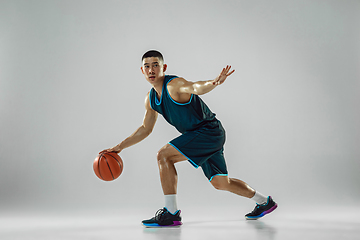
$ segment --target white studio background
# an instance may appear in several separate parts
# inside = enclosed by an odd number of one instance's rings
[[[359,107],[360,73],[360,1],[264,1],[195,1],[47,0],[0,0],[0,208],[79,208],[147,205],[155,211],[163,202],[156,160],[156,151],[179,134],[159,116],[154,132],[144,142],[123,151],[124,173],[114,182],[102,182],[93,174],[92,163],[99,151],[116,145],[141,125],[144,112],[144,97],[151,87],[140,72],[141,56],[146,50],[156,49],[162,52],[168,65],[168,74],[175,74],[194,81],[215,78],[226,65],[230,64],[236,71],[225,84],[202,97],[222,122],[227,132],[225,151],[230,176],[242,179],[264,194],[271,194],[282,204],[316,204],[326,202],[330,204],[359,203],[360,111]],[[200,171],[185,162],[177,165],[179,177],[179,205],[241,205],[247,201],[230,194],[214,190]]]

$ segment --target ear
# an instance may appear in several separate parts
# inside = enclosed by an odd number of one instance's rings
[[[144,67],[141,67],[141,71],[144,75],[145,74],[143,68]]]
[[[164,73],[167,69],[167,64],[164,64],[163,67],[163,71]]]

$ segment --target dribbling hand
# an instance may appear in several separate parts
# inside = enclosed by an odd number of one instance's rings
[[[122,149],[117,145],[117,146],[107,149],[103,150],[104,151],[99,152],[99,154],[107,152],[114,152],[118,154],[120,153]]]

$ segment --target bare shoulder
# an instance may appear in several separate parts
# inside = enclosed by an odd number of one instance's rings
[[[185,78],[179,77],[177,78],[175,78],[168,83],[168,86],[174,87],[179,86],[186,84],[187,80],[183,79]]]
[[[145,108],[148,110],[152,109],[150,105],[150,91],[149,91],[146,96],[145,99]]]
[[[146,95],[145,100],[145,102],[149,101],[150,94],[150,90]]]
[[[191,93],[188,91],[187,90],[193,83],[188,81],[183,78],[176,78],[169,82],[167,86],[167,89],[172,99],[180,103],[185,103],[189,101],[191,97]]]
[[[167,86],[170,91],[180,92],[181,88],[188,86],[190,84],[192,84],[192,82],[190,82],[185,79],[181,77],[177,77],[179,78],[176,78],[170,81]]]

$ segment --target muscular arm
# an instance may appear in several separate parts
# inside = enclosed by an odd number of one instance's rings
[[[225,81],[227,77],[231,75],[235,70],[232,70],[230,73],[231,66],[227,66],[226,68],[223,68],[222,72],[214,79],[213,80],[203,81],[191,82],[181,78],[176,82],[175,82],[177,86],[173,87],[177,88],[179,93],[183,93],[201,95],[205,94],[209,92],[215,88],[216,86],[221,85]]]
[[[142,125],[132,134],[130,136],[114,147],[106,150],[104,151],[112,152],[116,152],[118,153],[122,151],[122,150],[138,143],[144,139],[148,136],[149,136],[153,129],[157,119],[158,115],[158,113],[151,108],[150,105],[149,96],[149,92],[145,100],[145,110],[146,108],[145,114]]]

